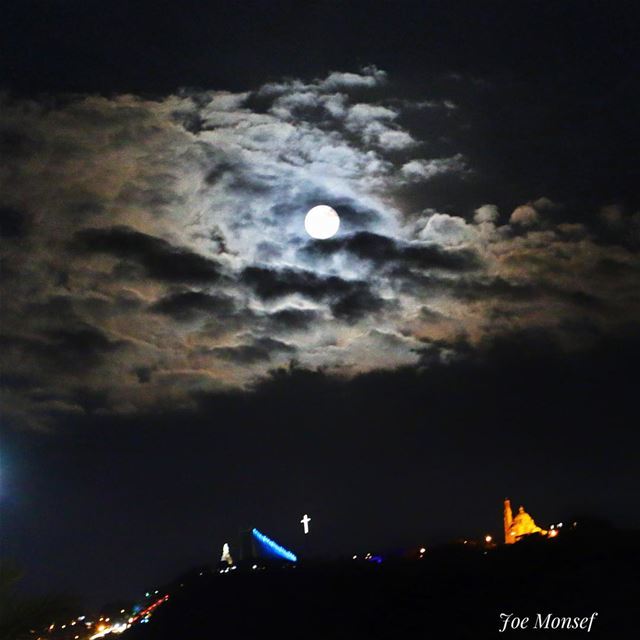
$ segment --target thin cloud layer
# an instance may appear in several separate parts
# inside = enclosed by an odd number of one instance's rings
[[[154,100],[126,94],[110,98],[77,95],[30,101],[4,96],[0,140],[6,161],[0,169],[3,279],[3,347],[5,414],[14,422],[42,428],[71,414],[136,412],[189,406],[205,392],[250,388],[276,368],[294,365],[345,378],[378,369],[421,368],[478,355],[494,340],[528,331],[543,331],[563,349],[580,349],[638,322],[639,218],[605,202],[592,226],[560,216],[562,205],[537,192],[510,212],[480,201],[474,211],[435,211],[427,198],[407,197],[417,185],[460,182],[483,171],[458,151],[449,157],[430,157],[429,144],[410,129],[408,115],[431,110],[464,111],[463,107],[424,97],[415,102],[395,97],[392,80],[382,70],[369,66],[358,73],[337,71],[314,81],[287,79],[244,92],[188,91]],[[306,210],[320,202],[334,206],[341,218],[340,234],[327,241],[311,241],[302,226]]]

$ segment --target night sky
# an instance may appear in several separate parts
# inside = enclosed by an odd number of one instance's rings
[[[217,561],[224,541],[234,545],[239,527],[257,526],[294,550],[302,547],[301,515],[310,514],[313,552],[330,556],[501,531],[503,497],[509,496],[543,525],[579,514],[599,515],[622,527],[638,527],[638,408],[640,345],[640,166],[638,12],[634,2],[138,2],[64,1],[13,3],[0,20],[0,190],[3,435],[0,465],[1,553],[25,567],[25,587],[39,593],[68,592],[94,604],[139,594],[195,564]],[[332,206],[342,219],[337,236],[315,241],[304,232],[304,214],[317,203]]]

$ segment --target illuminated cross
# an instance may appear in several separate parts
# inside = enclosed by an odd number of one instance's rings
[[[309,533],[309,522],[311,521],[311,517],[310,519],[307,514],[305,514],[300,522],[303,524],[304,531],[305,535]]]

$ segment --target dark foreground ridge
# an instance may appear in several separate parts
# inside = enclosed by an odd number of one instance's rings
[[[466,545],[451,545],[427,553],[423,560],[391,559],[380,564],[356,560],[328,563],[309,563],[260,569],[247,566],[220,575],[218,569],[194,571],[168,587],[169,599],[146,624],[137,624],[122,636],[127,640],[171,640],[213,638],[249,639],[265,637],[305,639],[440,638],[452,639],[535,636],[539,638],[572,637],[623,638],[636,629],[634,610],[640,573],[640,538],[637,533],[610,532],[584,538],[576,534],[552,541],[536,539],[490,550]],[[552,621],[555,617],[589,618],[597,611],[591,630],[533,629],[538,613]],[[499,613],[512,613],[520,618],[529,617],[528,629],[499,631],[502,626]]]

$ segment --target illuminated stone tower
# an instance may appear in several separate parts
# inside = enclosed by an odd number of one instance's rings
[[[512,512],[510,501],[508,498],[505,498],[504,503],[504,538],[505,544],[511,544],[515,542],[515,537],[510,535],[511,526],[513,521]]]

